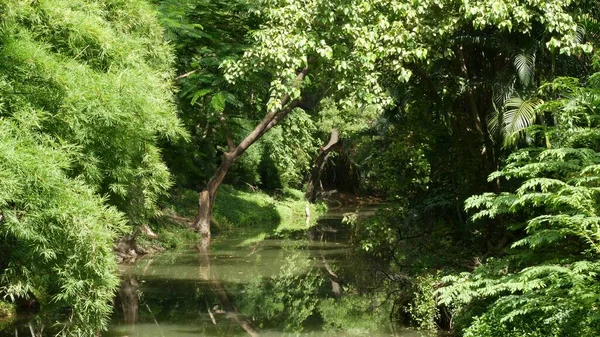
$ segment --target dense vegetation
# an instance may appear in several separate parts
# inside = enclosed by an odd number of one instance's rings
[[[200,234],[199,249],[209,249],[211,231],[224,233],[240,225],[255,227],[258,241],[266,235],[265,223],[280,223],[277,231],[305,226],[303,190],[311,203],[323,188],[383,197],[387,205],[371,219],[346,215],[357,243],[384,267],[395,320],[424,329],[442,328],[463,336],[595,336],[599,335],[600,209],[600,52],[600,5],[590,0],[468,0],[389,1],[377,0],[292,1],[282,0],[44,0],[36,1],[0,0],[0,300],[23,307],[35,305],[54,309],[69,335],[92,335],[105,327],[118,279],[113,248],[120,237],[134,238],[141,225],[150,224],[167,242],[188,229],[169,231],[173,222],[188,223]],[[319,304],[320,313],[335,322],[343,320],[332,301]],[[362,298],[351,295],[337,299],[343,308],[361,304]],[[265,304],[248,298],[242,307],[256,315]],[[284,277],[270,286],[286,288],[293,279]],[[259,299],[263,290],[258,283],[249,293]]]
[[[43,307],[69,308],[67,330],[75,334],[92,335],[97,328],[106,324],[114,291],[118,283],[116,260],[112,251],[114,241],[128,229],[124,226],[141,224],[157,214],[157,197],[166,192],[171,183],[168,171],[161,158],[158,140],[185,137],[185,132],[176,116],[171,89],[173,57],[153,8],[143,1],[9,1],[0,1],[0,144],[0,246],[1,286],[2,298],[12,301],[33,298]]]

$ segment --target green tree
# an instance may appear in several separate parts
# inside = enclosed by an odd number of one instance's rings
[[[156,2],[161,15],[161,21],[166,30],[166,36],[173,46],[176,53],[175,65],[177,73],[175,82],[179,90],[177,103],[182,121],[191,135],[191,141],[182,140],[176,143],[165,144],[165,159],[173,173],[178,187],[200,190],[216,169],[221,153],[228,147],[227,139],[235,138],[251,129],[255,119],[256,107],[265,94],[263,86],[260,82],[231,84],[224,80],[223,69],[218,66],[225,60],[240,57],[248,46],[247,35],[250,30],[256,28],[258,21],[252,13],[251,3],[244,0],[226,1],[193,0],[179,1],[162,0]],[[257,167],[263,152],[260,147],[253,151],[237,165],[233,173],[232,182],[238,179],[253,184],[258,184]]]
[[[159,139],[181,137],[185,135],[175,114],[171,90],[172,56],[152,7],[144,1],[69,1],[57,0],[29,1],[1,0],[0,5],[0,146],[0,246],[3,254],[0,258],[0,296],[14,300],[31,297],[54,313],[68,311],[66,330],[71,335],[93,335],[106,325],[113,293],[117,285],[116,262],[112,252],[114,239],[125,231],[125,224],[141,224],[157,213],[156,200],[171,184],[157,144]]]
[[[269,99],[262,108],[265,117],[240,142],[228,141],[228,149],[219,168],[200,194],[199,209],[194,225],[206,239],[210,236],[210,216],[217,190],[234,162],[253,144],[294,109],[305,107],[314,93],[332,97],[346,106],[369,104],[384,104],[389,102],[379,80],[382,68],[394,79],[409,80],[411,73],[408,64],[427,59],[441,59],[455,53],[451,46],[453,34],[460,28],[474,23],[475,28],[481,30],[491,27],[506,31],[511,30],[523,33],[530,32],[533,25],[543,22],[550,33],[547,45],[566,53],[575,52],[582,48],[575,38],[576,32],[572,31],[573,19],[567,12],[567,5],[559,1],[549,1],[527,5],[516,2],[475,2],[462,6],[451,1],[431,1],[415,3],[385,2],[374,0],[348,2],[336,1],[326,3],[313,1],[299,3],[284,1],[260,1],[256,9],[263,22],[259,29],[252,32],[252,45],[239,60],[226,60],[222,66],[226,68],[226,79],[232,83],[253,78],[258,74],[269,80]],[[490,6],[495,10],[487,11]]]

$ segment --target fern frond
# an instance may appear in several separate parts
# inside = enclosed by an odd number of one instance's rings
[[[567,186],[567,184],[561,180],[548,178],[534,178],[528,180],[522,184],[520,188],[517,189],[517,195],[523,195],[527,193],[535,191],[539,189],[542,193],[547,193],[561,188]]]

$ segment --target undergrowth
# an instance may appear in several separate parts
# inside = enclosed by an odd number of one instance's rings
[[[282,232],[303,230],[307,228],[306,217],[306,209],[307,203],[302,192],[298,190],[290,189],[278,190],[271,195],[261,191],[243,190],[237,189],[230,185],[222,185],[219,191],[213,211],[211,231],[216,238],[240,235],[243,245],[258,241],[271,236],[276,236]],[[155,243],[166,249],[185,246],[199,242],[199,236],[188,227],[196,213],[199,192],[187,189],[174,189],[171,193],[169,198],[162,201],[163,215],[150,225],[160,237]],[[310,218],[309,227],[315,224],[317,219],[327,210],[326,205],[322,204],[310,205]],[[147,241],[147,238],[140,238]]]

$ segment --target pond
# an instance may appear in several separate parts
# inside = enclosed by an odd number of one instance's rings
[[[101,336],[116,337],[242,336],[400,336],[404,337],[423,336],[418,332],[400,329],[389,322],[391,304],[384,289],[380,289],[381,278],[375,263],[351,247],[352,236],[342,221],[343,213],[356,210],[351,208],[336,208],[329,211],[310,231],[286,233],[247,245],[243,239],[248,233],[230,233],[225,237],[215,236],[210,254],[202,254],[191,248],[167,252],[140,260],[134,265],[122,266],[122,284],[114,302],[114,310],[108,330]],[[5,329],[0,336],[31,336],[25,321],[20,327]],[[375,207],[363,207],[360,211],[363,216],[375,211]]]

